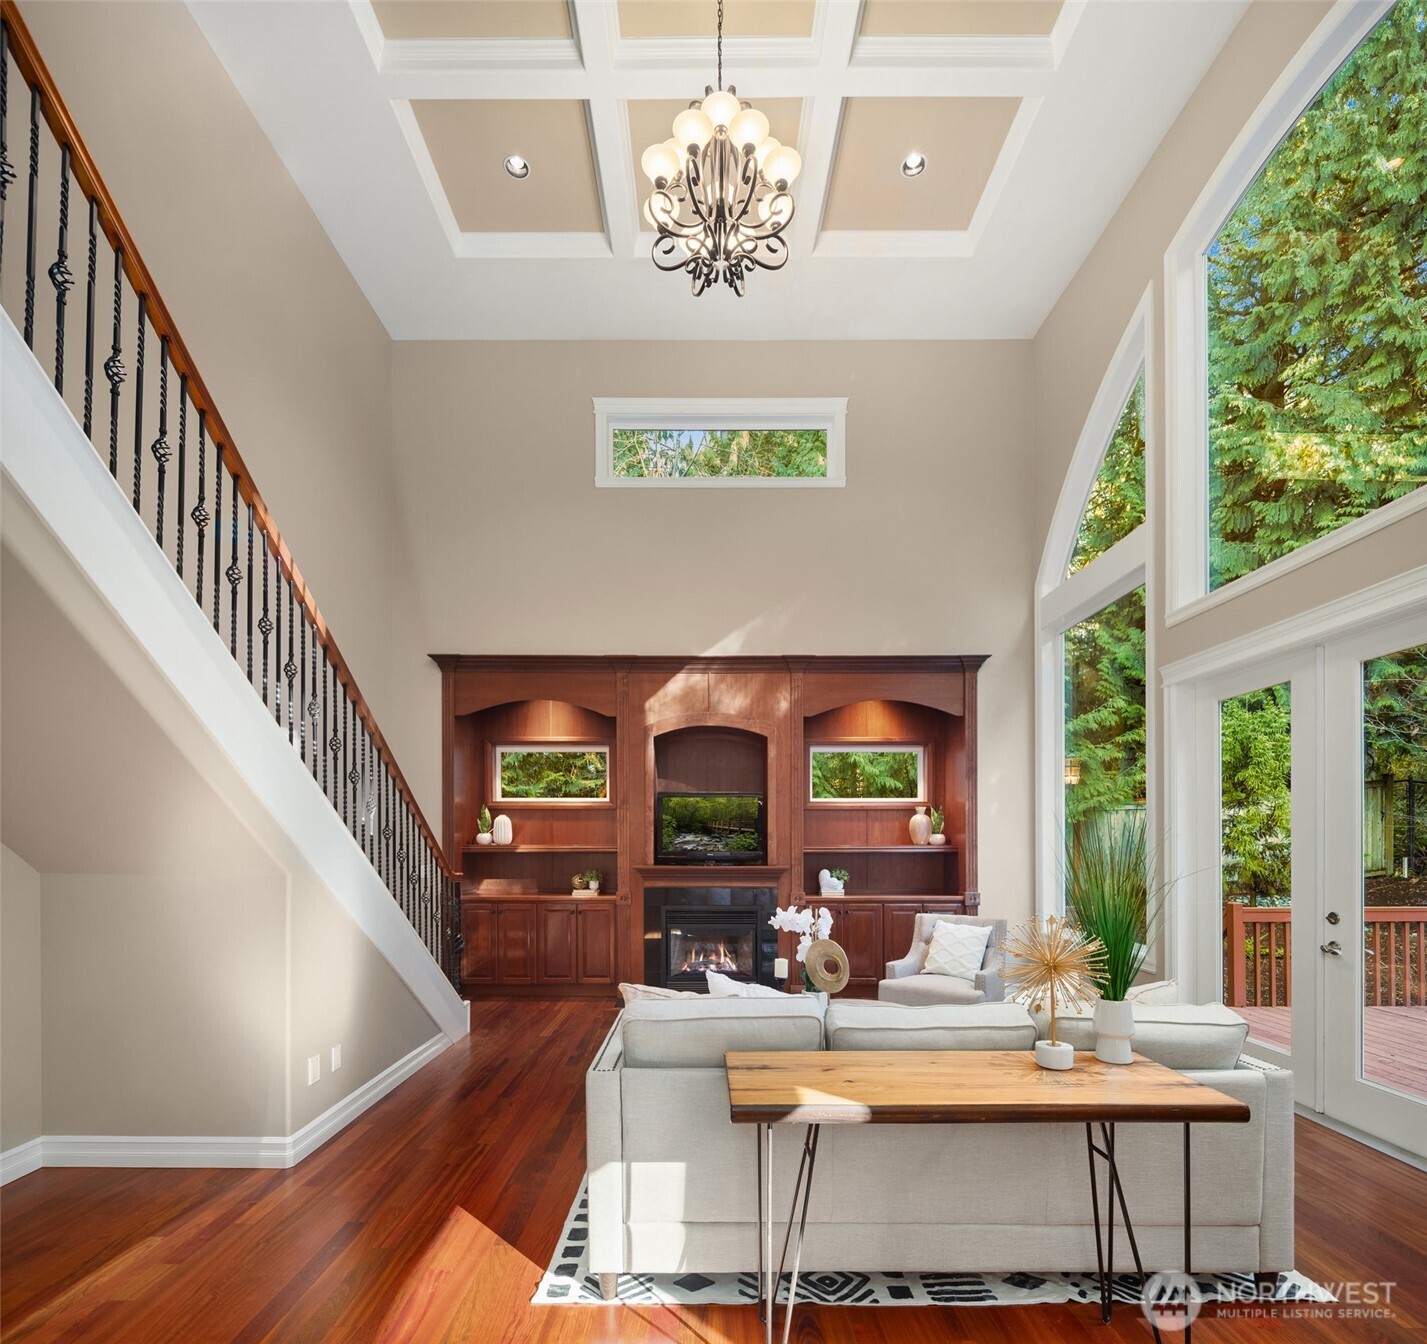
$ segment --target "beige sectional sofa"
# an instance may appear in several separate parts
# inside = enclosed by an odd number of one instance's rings
[[[812,995],[782,999],[689,999],[635,1002],[617,1020],[587,1072],[590,1266],[610,1296],[618,1273],[737,1272],[757,1268],[756,1126],[730,1123],[723,1055],[738,1050],[1031,1049],[1038,1027],[1024,1008],[1011,1003],[926,1007],[835,1000],[825,1011]],[[1084,1128],[1078,1125],[975,1125],[957,1126],[828,1126],[823,1128],[803,1260],[805,1270],[934,1271],[1092,1271],[1096,1262]],[[1195,1126],[1193,1134],[1194,1268],[1199,1271],[1286,1271],[1293,1267],[1293,1075],[1239,1057],[1247,1028],[1228,1010],[1137,1004],[1136,1049],[1250,1104],[1250,1123]],[[1118,1165],[1146,1269],[1179,1269],[1182,1256],[1181,1126],[1124,1124],[1117,1133]],[[803,1129],[789,1124],[774,1130],[774,1211],[788,1209]],[[1124,1237],[1115,1238],[1116,1269],[1133,1269]]]

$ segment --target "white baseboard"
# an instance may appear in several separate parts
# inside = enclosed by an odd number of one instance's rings
[[[0,1154],[0,1186],[42,1167],[176,1168],[239,1168],[284,1169],[295,1166],[453,1044],[443,1032],[397,1061],[289,1137],[139,1136],[42,1136]]]

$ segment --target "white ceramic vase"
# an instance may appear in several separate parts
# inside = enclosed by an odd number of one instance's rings
[[[503,814],[495,817],[493,823],[493,843],[500,845],[510,845],[513,841],[513,827],[509,818]]]
[[[913,817],[909,820],[909,831],[912,844],[923,846],[928,845],[931,835],[931,821],[925,806],[917,806]]]
[[[1131,1041],[1134,1034],[1133,1006],[1129,1001],[1102,999],[1096,1001],[1093,1018],[1096,1036],[1095,1055],[1100,1061],[1112,1064],[1127,1065],[1133,1061]]]

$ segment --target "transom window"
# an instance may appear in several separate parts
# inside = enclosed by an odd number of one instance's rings
[[[1208,584],[1216,589],[1427,484],[1427,156],[1423,152],[1427,94],[1427,7],[1422,0],[1399,0],[1339,69],[1269,157],[1207,250]]]
[[[1068,570],[1071,575],[1128,536],[1145,521],[1144,375],[1142,371],[1123,408],[1100,465],[1082,516]]]
[[[572,746],[535,744],[518,746],[499,746],[495,748],[495,798],[499,801],[523,800],[556,802],[573,801],[605,801],[609,799],[609,748],[601,745]]]
[[[839,746],[810,747],[810,797],[812,801],[925,801],[925,747],[918,745],[881,747]]]
[[[637,487],[740,486],[746,487],[839,486],[845,484],[844,428],[846,399],[598,399],[594,400],[596,416],[596,485]]]

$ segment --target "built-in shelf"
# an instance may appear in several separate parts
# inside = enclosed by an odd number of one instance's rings
[[[487,902],[528,901],[555,902],[594,902],[603,901],[612,902],[618,899],[616,893],[606,891],[602,888],[598,893],[563,891],[486,891],[468,888],[462,891],[462,898],[467,901],[478,900]]]
[[[463,852],[469,854],[547,853],[617,853],[617,847],[613,845],[589,844],[513,844],[508,845],[466,846]]]
[[[805,845],[805,853],[849,853],[919,855],[938,855],[953,854],[958,852],[949,846],[923,846],[908,844],[892,846],[833,845]]]

